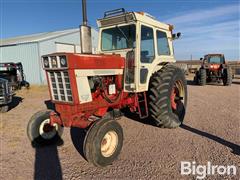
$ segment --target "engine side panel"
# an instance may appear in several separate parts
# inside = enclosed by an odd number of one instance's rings
[[[123,58],[118,55],[94,55],[72,54],[67,54],[67,57],[69,65],[69,69],[123,69],[124,67],[124,58]]]
[[[77,91],[79,99],[80,104],[91,102],[93,99],[91,93],[90,85],[89,82],[88,77],[93,77],[97,76],[100,77],[105,76],[122,75],[123,73],[123,69],[88,69],[90,70],[84,69],[77,69],[73,72],[75,72],[76,81],[77,85]]]

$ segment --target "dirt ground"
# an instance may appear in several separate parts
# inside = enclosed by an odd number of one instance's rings
[[[237,166],[237,176],[208,176],[207,179],[240,179],[240,114],[240,81],[235,81],[231,87],[227,87],[215,85],[209,85],[202,87],[188,84],[188,105],[184,125],[176,129],[163,129],[149,125],[152,123],[122,117],[119,121],[123,128],[124,132],[124,145],[121,153],[118,159],[112,165],[105,168],[97,168],[88,163],[81,155],[82,131],[76,128],[65,128],[63,136],[63,144],[39,148],[33,148],[27,138],[26,129],[28,121],[34,113],[45,108],[44,101],[49,99],[48,92],[45,87],[19,91],[16,96],[14,105],[10,111],[1,115],[0,124],[1,141],[0,160],[0,179],[5,180],[20,179],[24,180],[33,179],[90,179],[94,178],[101,179],[195,179],[197,176],[182,176],[180,173],[180,165],[181,161],[196,161],[196,164],[206,165],[209,160],[212,165],[233,165]]]

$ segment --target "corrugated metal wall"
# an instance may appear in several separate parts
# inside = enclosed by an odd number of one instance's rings
[[[40,49],[40,56],[56,52],[56,42],[59,43],[73,44],[81,46],[80,45],[80,32],[77,32],[70,34],[59,37],[53,39],[47,40],[40,42],[39,41]],[[93,48],[97,49],[98,37],[98,32],[96,30],[92,29],[92,42]]]
[[[42,82],[42,76],[40,76],[40,70],[39,61],[38,44],[36,43],[28,43],[24,44],[20,44],[12,46],[8,46],[0,47],[0,62],[22,62],[24,68],[24,72],[26,76],[26,80],[32,84],[41,84]]]
[[[80,46],[80,32],[76,32],[71,34],[66,35],[51,39],[39,42],[40,57],[43,55],[45,55],[53,53],[57,51],[57,46],[56,42],[59,43],[74,44]],[[92,45],[94,49],[97,49],[98,37],[98,33],[96,30],[92,29]],[[41,72],[42,78],[44,83],[46,83],[46,79],[45,72],[41,70]]]
[[[46,84],[46,78],[45,73],[42,68],[41,60],[41,56],[44,55],[56,52],[56,42],[74,44],[79,45],[80,43],[80,34],[81,33],[77,32],[76,33],[68,34],[58,37],[38,42],[32,43],[19,44],[12,46],[6,46],[0,47],[0,62],[22,62],[26,76],[27,80],[28,81],[32,84],[38,84],[36,85]],[[92,43],[94,48],[97,49],[98,33],[96,30],[92,29]]]

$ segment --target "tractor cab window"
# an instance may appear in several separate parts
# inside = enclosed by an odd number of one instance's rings
[[[167,35],[166,33],[161,31],[157,31],[157,40],[158,54],[161,55],[170,55],[170,51],[168,41]]]
[[[142,26],[141,29],[141,62],[144,63],[152,63],[153,60],[155,56],[154,48],[154,44],[153,29],[149,27],[146,26]]]
[[[117,26],[113,28],[105,29],[102,31],[101,38],[102,38],[101,47],[103,51],[121,50],[122,49],[134,48],[135,47],[136,39],[136,29],[135,25],[129,25],[125,26]]]
[[[224,60],[223,56],[210,56],[209,58],[208,56],[208,62],[210,63],[217,64],[221,64],[225,61]]]

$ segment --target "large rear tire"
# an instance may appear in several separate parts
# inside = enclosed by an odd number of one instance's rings
[[[232,82],[232,72],[230,68],[226,68],[225,70],[224,68],[223,75],[223,82],[224,86],[231,86]]]
[[[175,128],[179,126],[183,121],[187,104],[187,83],[183,71],[179,68],[173,65],[167,65],[153,75],[150,81],[149,92],[149,97],[148,101],[149,105],[149,113],[150,115],[156,123],[157,126],[167,128]]]
[[[86,160],[94,165],[99,167],[103,167],[112,164],[113,161],[117,158],[121,151],[123,143],[123,131],[120,125],[119,124],[116,120],[110,120],[107,118],[99,120],[93,124],[87,132],[86,136],[84,141],[83,150]]]
[[[45,111],[40,111],[34,114],[31,118],[28,123],[27,130],[27,134],[29,139],[32,143],[34,145],[48,145],[56,143],[60,138],[63,132],[63,127],[57,124],[54,124],[54,126],[51,126],[50,123],[50,115],[51,111],[49,110],[43,110]]]

